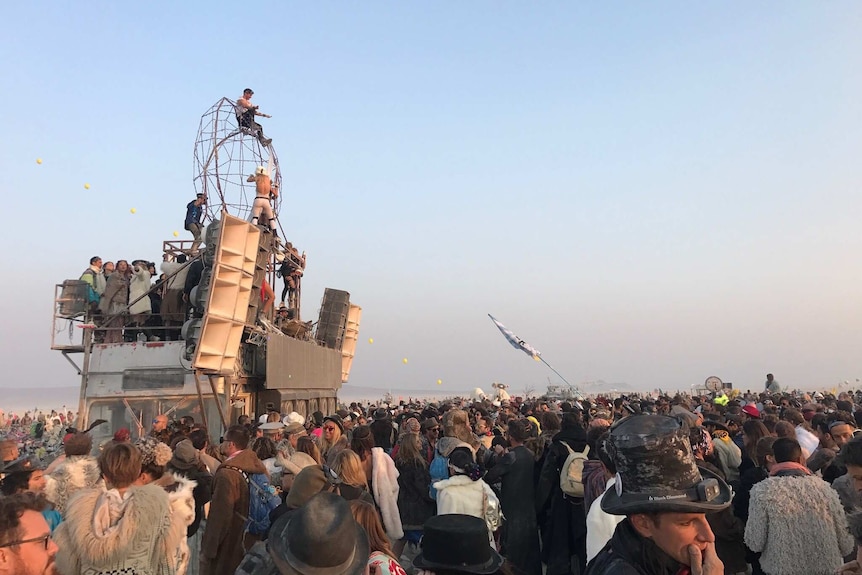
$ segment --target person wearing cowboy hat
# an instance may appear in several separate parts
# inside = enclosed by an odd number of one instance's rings
[[[312,496],[305,504],[280,516],[273,524],[267,542],[258,542],[245,557],[236,571],[236,575],[364,575],[370,553],[369,539],[365,531],[354,519],[347,501],[335,493],[323,492]]]
[[[706,514],[727,508],[730,504],[732,492],[726,483],[709,470],[698,468],[690,443],[688,426],[673,417],[659,415],[634,415],[618,421],[611,429],[606,445],[617,469],[615,485],[606,491],[601,500],[601,509],[608,514],[625,516],[609,542],[589,564],[586,575],[636,574],[643,575],[670,575],[681,573],[696,575],[723,575],[724,567],[715,550],[715,537],[706,519]]]
[[[482,519],[469,515],[451,513],[433,516],[426,521],[423,527],[423,535],[420,552],[413,561],[413,567],[426,572],[464,573],[482,575],[492,575],[503,572],[501,568],[505,560],[488,542],[487,526]]]

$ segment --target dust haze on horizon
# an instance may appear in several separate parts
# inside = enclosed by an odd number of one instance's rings
[[[768,371],[786,388],[828,388],[860,378],[860,299],[862,144],[862,4],[852,2],[712,5],[461,4],[353,6],[261,1],[254,9],[277,27],[265,40],[240,38],[235,11],[161,0],[144,4],[19,3],[5,7],[11,26],[0,40],[5,58],[0,67],[10,92],[0,156],[0,184],[6,213],[2,292],[4,389],[76,386],[80,379],[62,356],[49,349],[54,284],[79,277],[90,257],[161,260],[161,242],[182,228],[185,206],[194,196],[192,151],[200,116],[223,95],[235,99],[247,85],[272,119],[262,121],[278,153],[284,178],[281,220],[290,241],[309,254],[302,294],[304,319],[315,319],[325,286],[347,290],[364,311],[350,385],[402,391],[425,389],[489,391],[493,381],[539,390],[560,378],[507,343],[487,316],[488,312],[537,349],[571,384],[601,380],[639,390],[688,389],[713,374],[741,389],[761,390]]]

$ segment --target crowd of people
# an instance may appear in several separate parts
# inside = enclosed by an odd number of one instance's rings
[[[308,575],[436,573],[613,574],[862,574],[856,547],[862,537],[862,437],[855,436],[862,413],[862,394],[787,394],[769,387],[761,394],[598,398],[580,401],[535,400],[416,402],[371,405],[349,404],[335,413],[283,414],[271,403],[257,419],[242,415],[215,443],[201,424],[187,415],[175,422],[160,414],[145,437],[132,439],[127,429],[116,430],[112,440],[94,447],[88,432],[66,428],[61,455],[49,464],[19,454],[15,440],[0,443],[3,460],[0,506],[0,572],[17,574]]]

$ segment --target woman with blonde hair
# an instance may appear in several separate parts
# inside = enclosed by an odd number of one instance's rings
[[[471,446],[473,453],[477,451],[480,445],[479,441],[473,433],[470,426],[469,417],[466,411],[453,409],[446,412],[442,418],[443,436],[455,438]]]
[[[324,417],[322,425],[319,445],[322,459],[327,462],[331,462],[335,455],[340,451],[347,448],[348,444],[347,438],[344,434],[344,425],[340,416],[336,414]]]
[[[374,500],[368,490],[368,485],[362,463],[358,455],[349,449],[345,449],[336,454],[330,467],[328,468],[337,479],[335,480],[339,487],[339,492],[341,496],[348,500],[360,499],[374,505]],[[325,473],[328,467],[324,466]]]
[[[350,508],[355,520],[365,531],[368,538],[370,555],[367,563],[369,572],[376,573],[380,575],[403,575],[405,572],[399,563],[395,553],[390,546],[388,538],[381,522],[379,514],[372,504],[358,500],[350,501]]]

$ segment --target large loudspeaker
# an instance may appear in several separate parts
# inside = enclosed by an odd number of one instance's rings
[[[206,304],[192,366],[207,373],[225,375],[233,372],[241,349],[240,345],[248,310],[257,263],[260,232],[258,228],[238,218],[224,214],[208,284],[204,285],[205,273],[195,295],[200,300],[206,300]]]
[[[316,340],[319,344],[332,349],[341,350],[350,306],[349,299],[350,295],[347,291],[326,288],[321,305],[319,319],[316,334]]]

